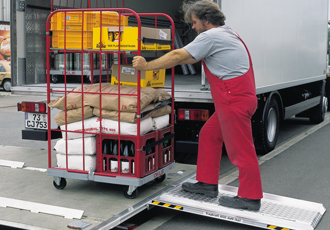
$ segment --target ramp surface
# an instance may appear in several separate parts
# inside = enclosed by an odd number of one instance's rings
[[[298,230],[313,230],[317,225],[321,219],[325,211],[323,204],[306,201],[280,196],[264,193],[264,197],[261,201],[261,207],[259,211],[236,210],[237,209],[228,208],[218,205],[218,200],[220,196],[235,196],[237,193],[237,188],[235,187],[224,185],[219,185],[219,196],[216,198],[210,198],[203,195],[182,191],[181,184],[168,190],[164,193],[152,200],[151,204],[164,207],[219,219],[267,229]],[[191,179],[185,180],[194,183],[198,181]]]

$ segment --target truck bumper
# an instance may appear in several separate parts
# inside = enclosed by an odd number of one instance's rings
[[[48,139],[48,131],[46,130],[37,130],[29,129],[25,129],[23,130],[22,131],[22,139],[35,140],[43,141],[47,141]],[[51,131],[51,139],[63,138],[61,132],[57,131]]]
[[[198,142],[186,141],[176,141],[175,144],[175,151],[180,153],[197,154],[198,152]]]

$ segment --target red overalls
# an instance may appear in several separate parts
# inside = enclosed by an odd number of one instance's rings
[[[221,155],[222,155],[222,144],[225,143],[228,156],[230,160],[239,170],[239,183],[238,196],[243,198],[256,199],[260,199],[263,197],[259,165],[253,141],[251,123],[251,118],[257,107],[257,103],[254,76],[251,57],[245,44],[240,37],[235,34],[243,43],[249,55],[250,68],[246,74],[227,80],[220,79],[211,73],[203,61],[202,61],[205,73],[211,89],[211,92],[215,107],[215,113],[209,118],[200,131],[199,140],[197,168],[197,175],[196,180],[202,182],[212,184],[218,184]]]

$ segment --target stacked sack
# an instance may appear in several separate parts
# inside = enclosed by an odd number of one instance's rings
[[[95,164],[95,158],[96,146],[93,142],[96,133],[118,134],[120,129],[120,135],[137,135],[137,96],[137,88],[134,86],[115,86],[108,83],[94,84],[76,88],[65,96],[60,97],[49,103],[48,107],[52,107],[63,110],[54,117],[57,125],[61,127],[63,139],[59,140],[55,147],[57,153],[58,167],[67,168],[58,161],[67,155],[58,149],[62,149],[66,139],[71,143],[70,146],[80,143],[79,153],[82,154],[82,138],[86,138],[84,142],[89,144],[95,149],[87,154],[85,149],[85,171],[90,169],[86,167],[87,157],[92,159],[88,160],[91,164]],[[152,130],[160,129],[169,125],[169,115],[171,112],[171,107],[165,102],[171,100],[171,95],[162,89],[148,88],[141,88],[140,101],[140,136]],[[75,153],[68,153],[69,163],[72,158],[73,162],[79,154]],[[120,128],[118,122],[119,113],[118,107],[118,96],[120,102],[119,106],[120,110]],[[82,156],[81,158],[80,171],[82,167]],[[120,97],[117,95],[120,88]],[[100,91],[102,94],[100,103]],[[84,135],[80,132],[84,131]],[[71,169],[75,168],[67,167]]]
[[[96,139],[94,135],[90,137],[80,138],[67,140],[67,141],[63,138],[58,141],[54,147],[57,153],[56,155],[57,163],[57,167],[64,168],[68,167],[69,169],[80,170],[91,171],[95,171],[96,167]],[[83,152],[85,153],[84,160],[83,159]],[[84,170],[83,165],[86,165]],[[68,158],[65,157],[68,156]]]

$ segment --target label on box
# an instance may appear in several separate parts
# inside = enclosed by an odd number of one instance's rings
[[[164,31],[160,30],[159,29],[159,33],[160,39],[167,39],[167,35]]]
[[[123,67],[122,68],[122,74],[136,75],[135,74],[135,68]]]

